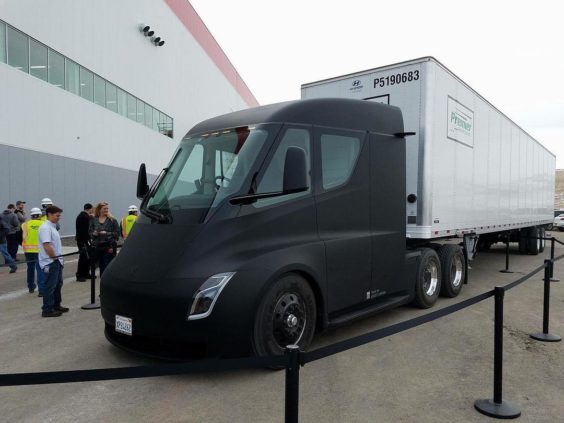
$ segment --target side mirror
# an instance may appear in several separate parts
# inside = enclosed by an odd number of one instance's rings
[[[137,198],[141,200],[144,198],[147,193],[149,189],[149,187],[147,183],[147,179],[146,168],[144,163],[143,162],[140,166],[138,175],[137,186]]]
[[[291,193],[304,191],[308,189],[307,164],[307,159],[306,152],[301,148],[292,146],[287,149],[284,167],[283,184],[283,193]]]

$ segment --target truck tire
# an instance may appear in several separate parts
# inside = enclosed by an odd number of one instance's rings
[[[432,307],[435,303],[438,297],[441,287],[441,266],[439,258],[437,254],[433,249],[425,248],[420,248],[421,254],[418,259],[417,264],[415,287],[415,294],[414,303],[417,307],[426,309]]]
[[[527,230],[528,241],[527,244],[527,253],[531,255],[538,255],[540,251],[540,246],[539,227],[532,227]]]
[[[451,245],[447,244],[442,246],[438,253],[441,265],[442,273],[440,295],[443,296],[452,298],[458,296],[462,288],[464,282],[466,266],[465,265],[465,258],[462,249],[457,245]]]
[[[278,355],[283,354],[287,345],[294,344],[299,346],[301,350],[307,349],[313,337],[316,325],[316,303],[314,294],[307,281],[299,275],[289,274],[280,279],[272,285],[262,300],[255,316],[253,339],[253,349],[255,354],[259,356]]]

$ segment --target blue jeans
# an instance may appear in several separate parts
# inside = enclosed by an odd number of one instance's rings
[[[25,257],[27,264],[27,283],[29,291],[34,290],[36,286],[35,281],[35,272],[37,272],[37,285],[39,293],[43,293],[44,283],[44,275],[39,265],[38,258],[38,253],[31,253],[25,252]]]
[[[0,253],[3,257],[4,255],[5,264],[9,265],[9,266],[13,271],[13,269],[17,269],[17,267],[12,257],[8,252],[7,245],[7,243],[1,243],[0,246]]]
[[[42,310],[47,312],[52,311],[61,304],[61,290],[63,283],[63,267],[58,259],[54,261],[54,262],[44,267],[43,271],[45,278],[43,292],[43,305]]]

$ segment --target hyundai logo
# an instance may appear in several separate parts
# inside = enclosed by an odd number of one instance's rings
[[[353,87],[355,87],[360,86],[361,82],[360,80],[356,80],[352,82]]]

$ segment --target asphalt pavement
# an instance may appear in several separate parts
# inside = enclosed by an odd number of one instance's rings
[[[491,298],[456,313],[387,338],[305,365],[300,374],[300,422],[488,422],[493,420],[475,412],[474,400],[493,397],[493,302]],[[0,387],[0,420],[10,422],[221,422],[284,422],[284,371],[242,370],[230,372],[109,381],[14,387]],[[103,334],[103,322],[98,310],[86,311],[79,308],[90,301],[90,283],[73,282],[76,262],[69,258],[64,272],[63,303],[71,311],[58,318],[40,318],[41,298],[27,293],[24,265],[14,276],[0,268],[0,374],[115,367],[160,363],[124,352],[109,344]],[[522,408],[521,422],[564,422],[564,343],[543,343],[531,340],[527,334],[542,330],[543,282],[541,273],[506,293],[505,300],[503,397]],[[542,264],[549,251],[537,256],[519,256],[513,244],[510,265],[513,274],[499,273],[505,264],[504,248],[500,245],[476,257],[469,274],[470,282],[456,299],[440,299],[433,311],[516,280]],[[430,312],[406,306],[316,336],[311,349],[323,346]],[[563,280],[551,284],[551,307],[550,332],[564,336],[564,259],[556,264],[555,275]],[[564,254],[564,247],[557,245],[556,255]],[[564,237],[555,231],[555,236],[564,241]]]

